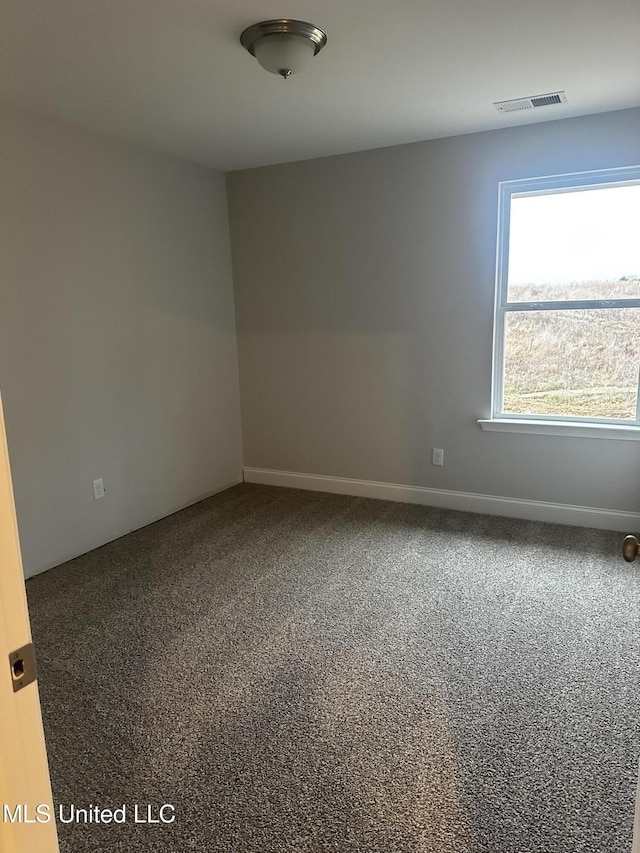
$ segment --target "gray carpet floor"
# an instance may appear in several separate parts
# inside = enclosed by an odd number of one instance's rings
[[[364,499],[243,484],[28,581],[27,590],[40,671],[40,689],[55,801],[69,805],[174,804],[177,818],[171,825],[61,825],[61,850],[237,853],[352,853],[629,853],[640,738],[640,576],[620,559],[621,534],[518,521]]]

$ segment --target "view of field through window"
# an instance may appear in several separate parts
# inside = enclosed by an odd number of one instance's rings
[[[640,366],[640,307],[585,308],[559,305],[557,310],[511,310],[505,313],[504,412],[511,414],[549,415],[624,420],[636,420]],[[640,184],[631,183],[621,186],[516,196],[511,199],[507,298],[509,303],[572,302],[595,300],[640,299]]]

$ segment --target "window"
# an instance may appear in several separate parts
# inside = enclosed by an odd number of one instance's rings
[[[500,184],[492,419],[585,424],[640,426],[640,167],[504,182]]]

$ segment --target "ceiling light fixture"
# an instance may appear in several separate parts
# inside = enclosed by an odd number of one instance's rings
[[[303,69],[308,63],[326,44],[327,36],[321,29],[307,22],[287,19],[278,19],[257,23],[244,30],[240,38],[241,43],[258,61],[261,66],[271,73],[280,75],[285,79]]]

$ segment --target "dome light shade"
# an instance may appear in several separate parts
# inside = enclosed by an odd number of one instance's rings
[[[258,39],[254,46],[254,54],[260,65],[266,70],[272,73],[287,77],[291,74],[298,73],[306,67],[315,53],[314,45],[307,38],[291,34],[266,36]]]
[[[300,21],[285,19],[279,19],[259,23],[247,28],[240,37],[241,44],[256,58],[261,66],[271,73],[278,74],[286,79],[291,75],[300,72],[322,48],[328,39],[323,31],[311,24]]]

